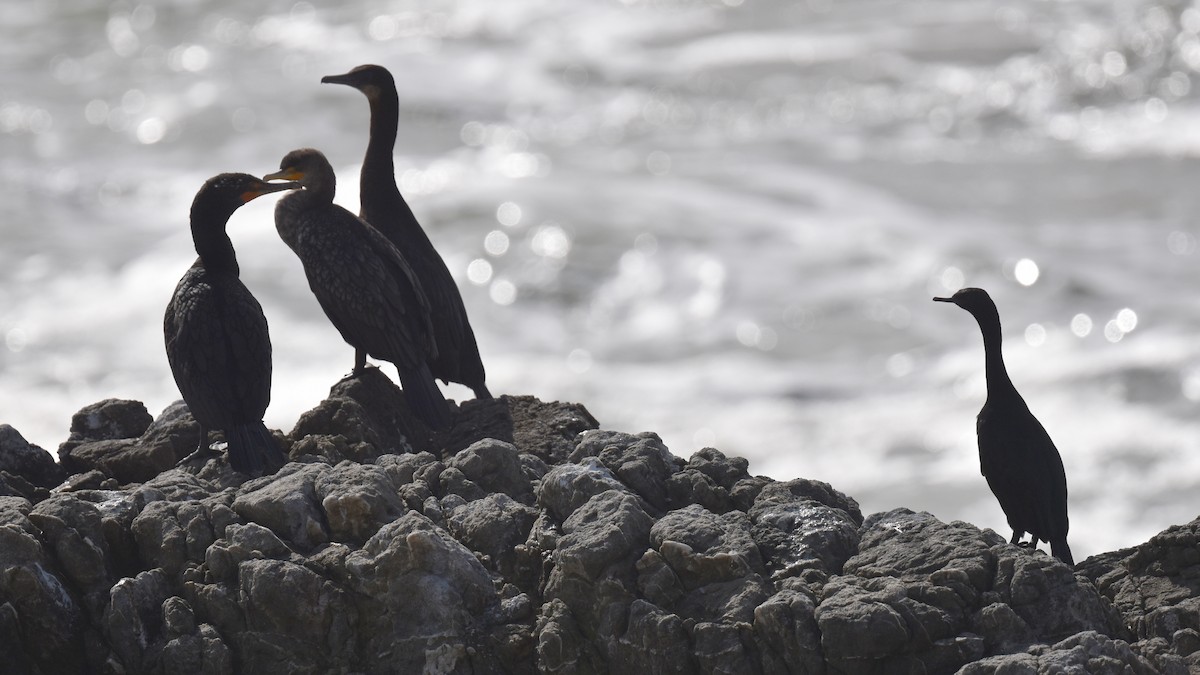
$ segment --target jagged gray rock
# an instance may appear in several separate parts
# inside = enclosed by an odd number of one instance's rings
[[[1010,545],[994,532],[901,509],[864,517],[856,501],[826,483],[799,478],[782,482],[749,474],[746,461],[706,447],[686,460],[671,454],[656,435],[601,431],[584,407],[513,396],[463,403],[452,428],[435,434],[410,418],[401,393],[375,369],[341,382],[280,441],[293,460],[274,475],[247,481],[221,457],[173,465],[195,447],[197,429],[185,406],[173,403],[152,423],[137,402],[104,401],[77,414],[63,458],[79,472],[48,488],[26,470],[0,472],[0,668],[19,672],[272,673],[276,672],[603,673],[1184,673],[1200,669],[1200,520],[1168,530],[1138,547],[1093,557],[1072,570],[1047,554]],[[112,447],[158,449],[122,468]],[[0,427],[0,451],[20,438]]]
[[[310,549],[329,540],[329,535],[321,503],[316,491],[317,480],[330,472],[329,465],[317,463],[308,465],[290,464],[282,468],[276,475],[257,479],[243,486],[231,507],[244,519],[258,523],[278,533],[284,539],[303,549]]]
[[[110,399],[85,408],[73,417],[71,437],[58,448],[63,467],[74,473],[98,472],[105,478],[76,482],[72,487],[76,489],[91,487],[111,487],[103,480],[110,477],[116,485],[148,481],[175,466],[176,462],[195,450],[199,441],[199,427],[182,400],[169,405],[157,419],[152,419],[141,402]],[[224,439],[218,429],[209,438],[214,442]]]
[[[363,667],[370,672],[417,672],[427,669],[443,672],[471,672],[472,652],[481,652],[475,636],[481,615],[499,599],[489,573],[468,549],[424,516],[410,512],[379,530],[361,549],[350,554],[345,563],[349,588],[359,596]]]
[[[67,579],[51,556],[41,529],[28,519],[33,507],[22,498],[0,498],[0,636],[4,638],[3,652],[15,664],[26,664],[47,672],[82,672],[85,666],[83,650],[84,632],[89,623],[84,610],[68,587]]]
[[[65,444],[93,441],[135,438],[139,437],[150,427],[153,419],[143,404],[138,401],[119,399],[106,399],[82,408],[72,417],[69,437]]]
[[[453,508],[447,519],[448,530],[467,547],[484,557],[480,560],[490,569],[527,592],[534,592],[540,577],[541,557],[531,555],[521,545],[526,541],[539,512],[533,507],[517,502],[505,493],[497,493]]]
[[[1080,672],[1096,675],[1187,675],[1188,669],[1181,665],[1160,669],[1133,651],[1125,641],[1112,639],[1096,631],[1083,631],[1051,646],[1039,645],[1024,653],[985,658],[965,665],[958,671],[959,675],[1005,675],[1009,673],[1027,673],[1039,675],[1052,675],[1061,673]]]
[[[0,423],[0,471],[22,478],[33,486],[50,489],[63,481],[65,474],[61,466],[55,463],[52,455],[39,446],[31,444],[12,426]]]

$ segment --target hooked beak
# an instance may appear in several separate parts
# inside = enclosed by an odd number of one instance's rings
[[[933,301],[941,302],[954,303],[953,299],[948,297],[932,297]]]
[[[328,83],[348,85],[353,86],[348,80],[350,73],[346,73],[339,75],[331,75],[322,77],[321,83]]]
[[[297,189],[302,187],[300,183],[292,182],[273,183],[261,182],[253,188],[245,191],[241,195],[242,202],[246,203],[256,198],[266,194],[288,190]]]
[[[262,176],[264,181],[277,180],[296,181],[304,179],[304,173],[292,167],[287,167],[273,173]]]

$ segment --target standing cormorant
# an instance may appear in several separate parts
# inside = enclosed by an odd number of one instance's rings
[[[270,401],[272,368],[271,347],[267,323],[259,303],[241,281],[235,252],[226,231],[227,222],[237,208],[263,194],[301,187],[295,183],[270,184],[246,173],[224,173],[207,180],[195,197],[190,212],[192,238],[199,257],[181,278],[166,309],[164,320],[165,347],[173,376],[190,411],[201,427],[198,456],[208,452],[208,432],[216,428],[225,431],[230,465],[239,472],[257,476],[283,466],[285,457],[261,420]]]
[[[1053,555],[1069,565],[1075,564],[1068,544],[1067,485],[1061,456],[1044,428],[1030,411],[1008,376],[1001,352],[1001,324],[996,306],[986,291],[978,288],[963,288],[949,298],[935,297],[935,301],[953,303],[971,313],[980,325],[984,343],[987,398],[977,417],[977,435],[981,470],[1014,531],[1011,543],[1021,545],[1020,540],[1028,531],[1033,539],[1027,546],[1036,547],[1039,540],[1049,542]]]
[[[485,371],[460,292],[450,272],[397,188],[394,175],[393,151],[397,135],[399,112],[398,96],[393,78],[387,69],[377,65],[362,65],[345,74],[322,77],[321,82],[347,85],[359,90],[367,97],[370,107],[370,136],[360,176],[360,216],[385,235],[405,256],[423,287],[433,309],[433,327],[439,355],[429,363],[434,376],[446,382],[457,382],[468,386],[480,400],[493,398],[485,384]],[[360,364],[363,358],[360,351],[356,356]]]
[[[313,149],[301,149],[288,153],[280,163],[280,171],[264,176],[265,180],[281,179],[297,181],[305,188],[278,201],[275,212],[276,227],[282,239],[299,256],[311,289],[329,319],[356,352],[355,375],[365,366],[365,354],[395,363],[407,399],[415,414],[432,429],[443,429],[450,424],[450,410],[428,367],[437,354],[427,298],[404,256],[382,234],[345,209],[333,203],[336,186],[335,173],[323,154]]]

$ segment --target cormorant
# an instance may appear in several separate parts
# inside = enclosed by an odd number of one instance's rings
[[[286,462],[283,454],[261,420],[270,400],[272,368],[271,347],[267,323],[259,303],[241,281],[234,249],[226,231],[226,223],[239,206],[264,194],[301,187],[294,183],[268,183],[244,173],[223,173],[207,180],[195,197],[190,210],[191,232],[199,258],[181,278],[167,307],[164,319],[165,347],[173,376],[187,405],[200,426],[199,456],[208,452],[208,432],[218,428],[225,432],[230,465],[239,472],[254,475],[277,470]]]
[[[398,95],[393,78],[387,69],[377,65],[362,65],[345,74],[322,77],[321,82],[347,85],[359,90],[367,97],[370,107],[370,136],[360,176],[360,216],[387,237],[405,256],[423,287],[433,309],[434,337],[438,347],[438,356],[429,363],[434,376],[446,382],[457,382],[469,386],[478,399],[492,399],[485,383],[485,371],[460,292],[450,272],[397,188],[394,175],[393,150],[397,136],[399,113]],[[361,361],[361,352],[355,356]]]
[[[346,341],[356,349],[355,375],[365,366],[365,354],[395,363],[406,397],[415,414],[434,430],[449,426],[451,413],[428,367],[437,353],[426,295],[404,256],[381,233],[353,214],[333,202],[336,186],[335,173],[323,154],[309,147],[288,153],[280,163],[280,171],[264,176],[264,180],[282,179],[297,181],[305,188],[278,201],[275,211],[276,228],[284,242],[298,255],[312,290],[324,312]]]
[[[1039,540],[1050,544],[1053,555],[1069,565],[1075,564],[1068,544],[1067,485],[1061,456],[1044,428],[1030,411],[1008,376],[1001,352],[1001,326],[997,308],[987,292],[978,288],[963,288],[948,298],[935,296],[934,301],[953,303],[971,313],[980,325],[984,343],[987,398],[977,417],[977,435],[981,470],[1014,531],[1011,543],[1019,545],[1026,531],[1033,537],[1028,546],[1035,548]]]

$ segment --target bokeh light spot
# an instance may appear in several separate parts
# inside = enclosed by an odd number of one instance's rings
[[[1158,123],[1162,122],[1168,117],[1169,111],[1167,103],[1160,98],[1152,97],[1145,102],[1144,110],[1147,120],[1153,123]]]
[[[720,261],[713,259],[703,260],[697,270],[698,277],[702,286],[708,288],[717,288],[723,285],[726,275],[726,271],[724,266]]]
[[[393,17],[389,15],[381,15],[372,19],[368,26],[368,33],[373,40],[380,41],[384,41],[392,39],[397,35],[398,29],[398,21]]]
[[[653,234],[647,233],[641,233],[635,239],[634,244],[634,248],[644,255],[650,256],[656,254],[658,247],[658,240]]]
[[[1093,328],[1093,320],[1086,314],[1082,313],[1078,313],[1071,319],[1070,327],[1073,334],[1081,338],[1088,336],[1091,332]]]
[[[1014,276],[1018,283],[1024,286],[1030,286],[1037,282],[1040,275],[1040,271],[1036,262],[1028,258],[1023,258],[1017,261],[1014,270]]]
[[[22,351],[27,345],[29,341],[28,333],[22,328],[12,328],[5,335],[5,343],[7,348],[14,353]]]
[[[1196,240],[1194,236],[1189,233],[1181,231],[1172,231],[1167,238],[1167,245],[1168,249],[1172,254],[1179,255],[1188,255],[1194,252],[1196,247]]]
[[[744,321],[739,323],[736,329],[736,336],[738,341],[744,346],[751,347],[756,344],[760,334],[760,330],[757,324],[751,321]]]
[[[646,164],[647,170],[652,174],[658,176],[663,176],[671,172],[672,162],[670,156],[664,152],[655,150],[647,155]]]
[[[132,28],[138,31],[145,31],[150,29],[154,25],[156,18],[156,11],[153,6],[145,4],[138,4],[130,14],[130,23]]]
[[[1104,331],[1104,336],[1109,342],[1116,343],[1120,341],[1124,336],[1124,332],[1119,327],[1115,320],[1110,320],[1105,324]]]
[[[889,356],[885,364],[885,368],[888,374],[895,378],[902,378],[910,374],[914,369],[914,360],[912,356],[904,352],[900,352]]]
[[[549,224],[541,226],[534,235],[530,243],[531,248],[535,254],[544,257],[561,259],[567,257],[570,249],[570,238],[562,228],[554,224]]]
[[[962,288],[965,278],[963,272],[957,267],[952,266],[946,268],[942,273],[940,277],[940,282],[943,287],[952,291]]]
[[[487,283],[491,280],[493,273],[493,267],[490,262],[485,259],[479,258],[469,262],[467,269],[467,277],[470,282],[477,285],[483,285]]]
[[[483,124],[477,121],[471,121],[464,124],[460,132],[460,138],[467,146],[478,146],[483,144],[486,139],[486,130]]]
[[[166,125],[164,121],[156,117],[151,117],[141,122],[138,126],[136,132],[136,137],[140,143],[149,145],[161,141],[165,134],[166,130]]]
[[[140,89],[129,89],[122,95],[121,102],[121,107],[126,113],[133,114],[137,114],[144,108],[146,100],[145,94]]]
[[[513,202],[504,202],[497,208],[496,217],[498,222],[502,225],[509,227],[515,226],[520,222],[522,215],[522,210],[520,206]]]
[[[180,52],[179,57],[179,64],[182,69],[191,72],[198,72],[207,68],[210,62],[210,54],[207,48],[200,45],[189,45]]]
[[[103,99],[94,99],[85,106],[84,115],[89,124],[96,125],[102,125],[106,123],[109,111],[109,106]]]
[[[508,250],[510,246],[510,240],[507,234],[499,230],[494,230],[485,235],[484,247],[488,254],[495,256],[500,256],[505,254]]]
[[[1138,318],[1136,314],[1132,309],[1124,308],[1119,311],[1115,317],[1116,325],[1124,334],[1132,331],[1136,328],[1138,322]]]
[[[575,348],[567,355],[567,367],[573,372],[579,374],[587,372],[591,367],[593,360],[589,351],[581,348]]]
[[[1024,336],[1026,343],[1032,347],[1040,347],[1045,343],[1047,336],[1046,330],[1040,323],[1034,323],[1027,326],[1024,332]]]
[[[515,301],[517,294],[517,288],[512,282],[506,279],[496,279],[491,285],[489,289],[489,296],[492,301],[499,305],[505,306],[510,305]]]

